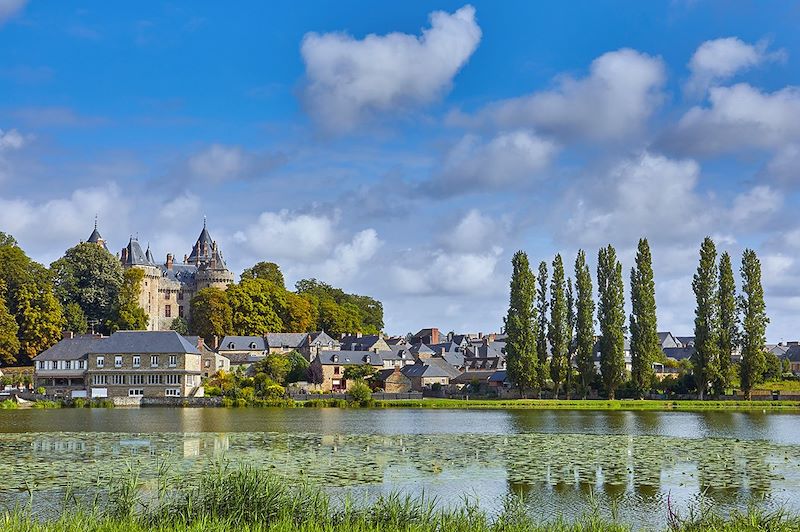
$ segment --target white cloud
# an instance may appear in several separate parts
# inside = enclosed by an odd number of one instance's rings
[[[709,107],[696,106],[689,110],[680,120],[676,128],[668,134],[666,142],[670,147],[684,153],[710,154],[735,152],[744,148],[777,149],[800,138],[800,88],[788,87],[772,93],[765,93],[745,83],[741,83],[728,87],[714,87],[709,90]]]
[[[528,131],[520,130],[501,134],[486,142],[476,135],[466,135],[450,150],[446,156],[439,174],[425,186],[430,192],[437,195],[452,196],[483,189],[500,188],[532,179],[549,165],[557,152],[557,146],[551,141],[543,139]]]
[[[5,131],[0,128],[0,182],[4,181],[11,176],[11,165],[5,154],[12,151],[19,150],[26,144],[27,139],[15,129]]]
[[[414,108],[434,101],[448,90],[456,73],[462,68],[477,47],[481,37],[481,31],[475,20],[475,9],[468,5],[451,14],[439,10],[430,14],[431,28],[423,30],[421,37],[399,33],[392,33],[382,36],[371,34],[360,40],[343,33],[306,33],[301,46],[301,53],[306,66],[307,83],[304,92],[304,100],[311,115],[323,128],[331,132],[347,132],[376,114]]]
[[[27,3],[27,0],[0,0],[0,25],[1,25],[21,11]]]
[[[739,195],[734,199],[731,211],[731,216],[734,222],[741,224],[746,224],[750,228],[761,225],[773,215],[781,211],[783,203],[783,196],[777,190],[765,185],[759,185]]]
[[[665,70],[662,60],[631,49],[623,49],[603,54],[592,62],[588,76],[578,79],[566,76],[559,78],[555,89],[493,103],[479,113],[478,121],[492,123],[504,128],[529,127],[565,140],[581,139],[598,140],[620,139],[640,130],[664,97],[661,92],[665,79]]]
[[[324,262],[319,271],[321,277],[331,282],[338,282],[352,278],[359,273],[364,264],[371,260],[383,243],[378,237],[377,232],[371,228],[356,233],[350,242],[339,243],[334,249],[332,256]]]
[[[728,79],[741,72],[768,61],[775,61],[783,59],[786,55],[783,51],[773,52],[767,52],[767,43],[763,41],[753,45],[746,43],[735,37],[730,37],[706,41],[701,44],[693,55],[689,63],[689,67],[691,74],[685,89],[691,94],[700,95],[704,93],[708,87]]]
[[[784,185],[796,185],[800,184],[800,146],[797,144],[789,144],[778,151],[761,172],[762,176],[772,179]]]
[[[273,212],[263,212],[255,223],[234,235],[236,241],[245,245],[253,252],[263,257],[283,258],[298,260],[311,260],[321,256],[326,257],[334,242],[334,221],[328,217],[305,214],[294,214],[285,209],[277,213]]]
[[[185,193],[166,202],[161,209],[160,216],[165,219],[170,221],[181,220],[188,220],[192,219],[199,214],[201,203],[199,197],[189,192]]]
[[[252,177],[261,172],[266,172],[284,163],[287,158],[281,153],[253,153],[245,150],[241,147],[221,144],[213,144],[191,156],[187,162],[190,173],[195,177],[215,183]]]
[[[451,253],[440,250],[429,253],[415,251],[412,257],[406,257],[406,263],[393,266],[391,270],[392,288],[401,294],[432,295],[453,294],[473,294],[477,292],[497,289],[500,285],[495,276],[497,264],[502,252],[500,248],[496,247],[482,253]]]
[[[465,252],[490,248],[504,238],[508,230],[508,220],[496,220],[488,215],[482,214],[478,209],[471,209],[467,214],[460,218],[455,226],[440,236],[441,245],[450,250]]]

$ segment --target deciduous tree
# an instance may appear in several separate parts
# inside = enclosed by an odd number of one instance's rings
[[[20,343],[18,337],[18,326],[16,320],[9,310],[6,304],[6,288],[3,282],[0,280],[0,362],[7,364],[11,364],[15,362],[20,349]],[[1,237],[6,235],[0,234]]]
[[[730,388],[733,376],[732,358],[738,339],[738,329],[739,325],[738,312],[736,301],[735,284],[731,259],[729,253],[725,252],[720,256],[719,271],[718,298],[719,304],[719,349],[718,353],[719,359],[719,367],[714,384],[715,394],[724,394],[726,389]]]
[[[536,334],[536,348],[539,368],[537,374],[538,380],[537,384],[540,398],[543,389],[545,388],[546,382],[549,372],[549,366],[548,361],[549,353],[547,337],[548,325],[548,292],[547,287],[548,277],[547,264],[543,260],[539,265],[538,270],[538,280],[536,311],[538,322]]]
[[[139,305],[139,298],[144,275],[143,269],[135,268],[129,268],[124,271],[122,284],[118,295],[118,299],[114,313],[114,317],[108,327],[110,331],[121,330],[143,330],[147,328],[148,322],[148,317],[146,313]]]
[[[269,281],[282,288],[285,288],[285,284],[284,277],[278,264],[271,262],[259,262],[250,268],[245,269],[241,275],[241,279],[263,279]]]
[[[232,311],[225,292],[217,288],[205,288],[198,291],[191,301],[191,308],[190,331],[194,334],[203,337],[208,345],[212,345],[212,339],[216,336],[220,338],[233,332],[232,320]]]

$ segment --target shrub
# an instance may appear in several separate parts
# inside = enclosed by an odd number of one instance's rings
[[[222,389],[218,386],[211,385],[204,388],[206,396],[213,397],[221,396],[222,394]]]
[[[372,394],[371,390],[364,380],[359,379],[351,386],[348,392],[354,401],[364,406],[366,406],[370,404],[372,400]]]
[[[41,386],[36,389],[36,393],[40,395],[45,395],[46,391],[45,387]]]
[[[3,400],[0,404],[0,409],[16,409],[20,406],[14,401],[9,399],[10,400]]]
[[[229,408],[234,406],[233,401],[233,400],[227,397],[223,397],[222,401],[221,402],[222,406],[225,407]]]
[[[90,406],[89,402],[82,398],[75,398],[72,403],[71,406],[75,408],[85,408]]]

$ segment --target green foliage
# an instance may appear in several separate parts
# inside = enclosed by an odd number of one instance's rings
[[[148,317],[145,311],[139,306],[139,298],[144,275],[143,269],[135,268],[129,268],[124,271],[123,278],[123,282],[119,292],[118,299],[114,314],[113,320],[108,328],[112,331],[121,330],[146,330],[148,323]]]
[[[725,390],[731,387],[733,377],[732,356],[737,343],[739,322],[736,302],[735,283],[730,255],[725,251],[721,256],[719,266],[718,299],[719,303],[719,334],[718,338],[719,350],[719,359],[717,377],[714,382],[714,389],[717,394],[723,394]]]
[[[297,282],[295,286],[298,294],[306,296],[308,301],[318,309],[316,313],[319,317],[317,329],[326,331],[336,336],[345,333],[361,332],[367,334],[378,334],[383,328],[383,306],[381,302],[371,297],[346,293],[342,290],[315,279],[305,279]]]
[[[84,334],[87,332],[88,328],[87,318],[79,304],[75,302],[70,302],[65,305],[64,310],[65,324],[66,330],[79,334]]]
[[[632,377],[632,382],[637,396],[641,398],[651,390],[655,376],[652,363],[659,361],[661,351],[658,336],[655,294],[655,285],[650,248],[647,239],[640,239],[636,256],[636,266],[631,269],[631,293],[632,313],[630,317]]]
[[[576,360],[579,377],[579,388],[584,398],[587,396],[591,383],[594,379],[596,374],[593,350],[595,341],[594,334],[594,311],[595,307],[590,270],[586,262],[584,250],[579,250],[575,264],[576,294],[576,322],[575,326],[576,342]]]
[[[538,324],[536,332],[536,349],[538,362],[537,381],[537,385],[540,393],[545,386],[548,373],[548,358],[549,354],[547,341],[548,321],[547,313],[548,309],[547,290],[547,283],[548,275],[546,262],[542,261],[539,265],[538,270],[538,283],[536,305],[536,316],[538,320]]]
[[[96,320],[103,327],[113,324],[117,319],[118,303],[123,283],[123,270],[118,260],[103,247],[90,243],[81,243],[66,251],[64,256],[51,264],[55,293],[62,305],[67,306],[70,302],[78,305],[86,318]],[[109,328],[102,331],[109,332]]]
[[[710,237],[706,237],[701,245],[699,265],[693,279],[692,284],[696,299],[695,322],[694,328],[695,340],[695,352],[692,357],[692,361],[699,399],[703,399],[709,382],[717,380],[719,373],[719,320],[717,286],[716,246]]]
[[[233,331],[232,318],[232,311],[225,291],[215,288],[205,288],[198,291],[191,301],[191,313],[190,330],[193,334],[203,337],[209,345],[214,336],[223,337]]]
[[[621,265],[617,258],[615,249],[610,245],[599,250],[597,271],[599,300],[598,309],[598,317],[601,335],[600,342],[600,368],[603,384],[610,399],[614,399],[616,390],[624,381],[625,364],[624,355],[625,318],[624,309],[624,289]]]
[[[553,262],[553,275],[550,287],[550,317],[547,335],[551,347],[550,376],[554,386],[554,396],[558,397],[561,384],[565,380],[568,367],[568,353],[571,336],[569,332],[569,319],[566,295],[565,276],[561,255],[557,254]]]
[[[375,368],[368,364],[361,364],[346,367],[344,371],[343,376],[346,380],[358,380],[362,381],[368,377],[371,377],[375,372]]]
[[[182,335],[189,335],[189,325],[187,320],[182,317],[177,317],[172,320],[170,327],[170,330],[177,332]]]
[[[256,374],[263,373],[270,379],[278,383],[284,383],[291,369],[292,364],[288,355],[281,353],[271,353],[264,359],[252,365],[252,371]]]
[[[372,393],[370,388],[363,379],[358,379],[353,385],[348,388],[347,392],[353,399],[361,405],[364,406],[368,405],[372,399]]]
[[[271,262],[259,262],[250,268],[245,269],[241,275],[242,280],[262,279],[270,282],[281,288],[285,288],[285,284],[284,277],[278,264]]]
[[[538,324],[534,302],[536,289],[535,284],[535,278],[531,270],[527,255],[519,250],[512,259],[513,272],[510,284],[510,300],[508,313],[505,319],[505,331],[507,335],[507,340],[505,350],[509,380],[519,388],[524,396],[525,390],[536,386],[538,382],[538,360],[536,350],[536,340]]]
[[[0,231],[0,247],[14,247],[19,245],[16,240],[13,236],[2,231]]]
[[[267,280],[258,278],[256,279],[243,279],[239,284],[231,285],[227,291],[227,296],[232,312],[232,318],[233,330],[240,335],[263,335],[269,332],[284,330],[284,324],[281,316],[284,315],[287,303],[284,289]]]
[[[765,370],[763,376],[763,381],[774,381],[782,379],[783,367],[781,360],[774,353],[765,352]]]
[[[769,322],[766,312],[763,289],[761,279],[761,265],[756,253],[750,249],[746,249],[743,254],[740,272],[742,281],[742,292],[739,298],[739,308],[742,319],[740,380],[742,390],[747,398],[750,398],[753,387],[762,382],[766,371],[766,359],[764,346],[766,342],[766,327]]]
[[[18,326],[16,320],[9,310],[6,303],[6,289],[3,281],[0,279],[0,362],[7,364],[11,364],[16,361],[16,357],[20,350],[20,344],[18,336]]]
[[[286,378],[286,382],[289,383],[303,381],[307,381],[309,378],[309,369],[310,365],[308,361],[305,357],[296,351],[293,351],[287,354],[287,356],[290,362],[290,370]]]

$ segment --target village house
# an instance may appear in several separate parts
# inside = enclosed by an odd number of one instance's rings
[[[201,397],[205,394],[201,382],[202,372],[202,355],[196,346],[174,331],[119,331],[91,345],[88,351],[87,375],[90,398],[193,397]]]
[[[240,367],[246,370],[254,363],[266,358],[268,351],[265,338],[261,336],[225,336],[220,343],[217,352],[228,359],[231,368],[235,368]]]
[[[411,345],[405,344],[397,344],[390,347],[389,351],[381,352],[381,357],[383,361],[383,367],[386,369],[398,368],[406,365],[414,364],[416,360],[413,353],[410,350]]]
[[[387,393],[407,393],[411,391],[412,387],[412,382],[406,375],[402,373],[400,365],[393,368],[380,370],[373,376],[373,382]]]
[[[323,392],[347,390],[353,383],[345,379],[344,374],[347,367],[362,365],[371,365],[376,371],[383,368],[383,361],[380,353],[358,350],[342,350],[338,351],[323,351],[310,363],[311,380]]]
[[[408,365],[401,368],[402,373],[410,379],[413,391],[421,391],[425,389],[430,389],[435,385],[446,387],[450,385],[450,380],[458,376],[461,372],[454,368],[443,359],[436,357],[418,360],[414,365]]]
[[[88,383],[86,379],[88,360],[88,353],[95,348],[103,339],[100,335],[94,335],[74,336],[70,333],[60,341],[35,357],[33,361],[34,367],[34,384],[35,388],[44,387],[46,394],[72,398],[86,397]]]
[[[226,357],[214,351],[207,346],[202,338],[198,336],[185,336],[186,339],[200,351],[201,355],[203,377],[207,378],[212,376],[219,371],[230,371],[230,360]]]
[[[381,335],[364,335],[358,333],[351,335],[343,335],[340,340],[341,350],[360,351],[369,351],[377,353],[390,350],[389,346]]]

